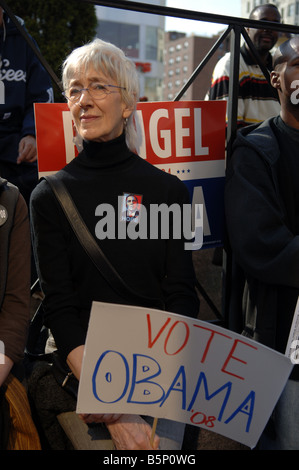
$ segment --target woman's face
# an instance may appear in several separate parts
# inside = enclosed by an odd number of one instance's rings
[[[124,127],[124,120],[131,115],[132,109],[127,107],[122,99],[121,90],[118,88],[107,88],[112,92],[102,97],[98,100],[93,99],[87,89],[82,92],[78,102],[67,101],[78,133],[84,140],[88,140],[100,142],[112,140],[122,134]],[[70,95],[71,90],[79,90],[83,88],[87,88],[94,84],[103,85],[111,85],[118,86],[116,82],[91,66],[84,73],[83,69],[78,69],[69,83],[69,87],[65,94]]]

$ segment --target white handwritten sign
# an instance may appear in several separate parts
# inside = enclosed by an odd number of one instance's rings
[[[287,357],[244,337],[209,323],[158,310],[95,302],[92,307],[80,383],[77,413],[130,413],[170,419],[195,425],[221,434],[252,448],[257,442],[285,385],[292,368],[292,363]]]

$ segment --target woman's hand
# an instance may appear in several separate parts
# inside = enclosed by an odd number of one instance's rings
[[[156,434],[154,437],[153,444],[150,443],[152,431],[151,426],[138,415],[132,415],[124,414],[117,420],[110,423],[106,423],[107,428],[109,431],[114,444],[117,450],[149,450],[158,449],[160,440]]]
[[[80,414],[79,416],[86,424],[97,423],[105,423],[117,450],[149,450],[158,449],[159,445],[159,437],[155,434],[153,444],[150,443],[152,431],[152,427],[138,415],[106,414]]]
[[[150,443],[152,431],[151,426],[138,415],[120,414],[80,414],[79,416],[86,424],[97,423],[105,423],[106,426],[110,434],[115,446],[119,450],[149,450],[158,449],[160,439],[156,434],[154,437],[153,444]],[[78,379],[80,378],[84,349],[83,345],[76,348],[70,352],[67,358],[67,362],[74,374]]]

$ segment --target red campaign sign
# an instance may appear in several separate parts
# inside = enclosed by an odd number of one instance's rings
[[[174,175],[181,179],[187,185],[193,209],[198,205],[202,205],[204,212],[197,217],[198,228],[203,225],[203,248],[210,248],[223,245],[224,219],[223,196],[225,176],[225,125],[226,101],[181,101],[177,102],[138,102],[135,120],[138,137],[138,144],[136,148],[136,153],[161,170]],[[66,103],[60,104],[37,103],[35,110],[39,177],[58,171],[79,154],[75,143],[75,133],[71,114]]]
[[[180,101],[178,102],[165,102],[139,103],[137,109],[137,121],[143,137],[143,144],[139,151],[140,155],[154,165],[180,163],[199,162],[225,159],[225,121],[226,103],[222,101]]]
[[[182,101],[178,102],[164,102],[138,103],[136,117],[137,128],[141,144],[137,150],[141,157],[146,159],[154,165],[170,165],[167,171],[171,172],[171,165],[176,164],[222,160],[225,160],[225,111],[226,103],[222,101]],[[74,136],[72,118],[66,103],[35,103],[35,113],[37,144],[39,174],[43,174],[56,172],[62,168],[79,153],[73,141]]]
[[[71,122],[69,109],[66,103],[56,103],[52,104],[48,103],[35,103],[34,107],[35,115],[36,133],[38,160],[38,165],[39,173],[43,174],[56,172],[66,165],[68,160],[67,155],[68,146],[66,142],[66,137],[72,141],[72,134],[68,135],[69,127],[65,125],[65,122]],[[72,146],[72,155],[76,156],[77,153],[74,146]],[[66,136],[65,133],[66,126],[68,130]]]

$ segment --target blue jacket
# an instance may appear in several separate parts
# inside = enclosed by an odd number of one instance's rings
[[[6,161],[15,162],[18,155],[18,147],[20,139],[26,135],[35,135],[35,128],[33,102],[53,102],[53,92],[50,77],[31,48],[12,22],[4,12],[3,19],[4,28],[0,30],[0,52],[1,56],[0,75],[0,161]],[[24,25],[24,21],[18,18],[21,24]]]

